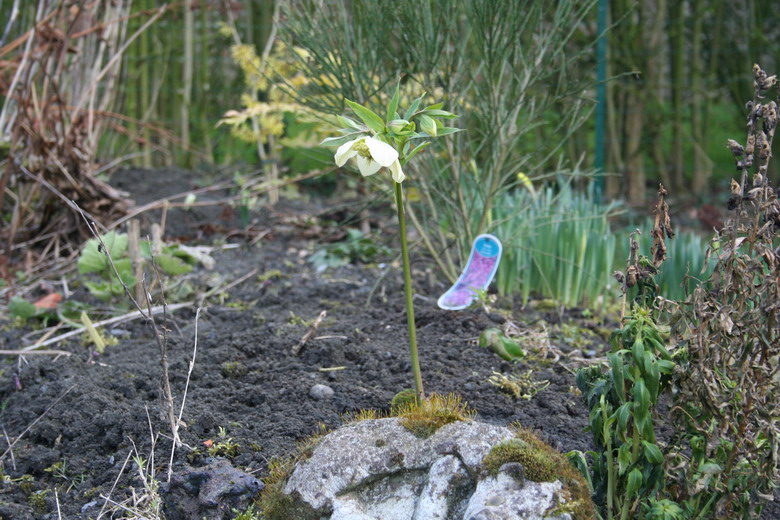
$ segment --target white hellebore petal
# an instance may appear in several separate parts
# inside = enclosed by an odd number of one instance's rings
[[[403,175],[398,164],[398,152],[391,146],[378,139],[368,136],[364,136],[343,144],[337,150],[334,157],[337,166],[341,167],[351,158],[356,157],[359,170],[363,176],[369,176],[375,174],[380,168],[385,167],[390,168],[395,179],[398,175],[398,171],[403,179]]]
[[[392,163],[390,167],[389,167],[392,174],[393,180],[397,183],[401,183],[405,179],[405,175],[398,160],[397,160]]]
[[[350,141],[341,145],[337,150],[334,157],[337,166],[342,167],[346,162],[348,160],[353,157],[357,154],[357,150],[353,149],[353,146],[360,141],[366,138],[361,136],[360,138]]]
[[[365,141],[368,147],[372,159],[384,167],[390,167],[398,158],[398,152],[390,145],[372,137],[367,137]]]

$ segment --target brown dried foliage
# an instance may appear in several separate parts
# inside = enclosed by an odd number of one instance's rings
[[[0,116],[0,144],[6,149],[7,157],[0,156],[0,212],[11,215],[9,224],[3,227],[0,238],[5,258],[18,258],[24,253],[29,257],[33,250],[38,258],[71,254],[86,235],[79,216],[66,201],[75,201],[97,222],[109,222],[125,213],[130,204],[121,193],[94,176],[97,145],[107,123],[104,116],[114,104],[122,57],[126,44],[138,34],[127,35],[130,4],[128,0],[75,2],[63,0],[39,0],[34,26],[0,49],[0,93],[5,99]]]
[[[763,102],[765,93],[776,86],[776,79],[754,65],[755,98],[746,105],[748,113],[746,146],[729,139],[728,146],[734,157],[741,181],[733,180],[728,207],[735,213],[715,238],[708,252],[718,255],[712,279],[698,288],[673,317],[674,329],[682,345],[683,362],[675,380],[676,389],[673,416],[681,433],[677,445],[691,445],[690,456],[680,453],[668,472],[681,498],[712,504],[710,512],[719,518],[756,518],[764,502],[771,499],[779,473],[780,419],[777,400],[780,392],[780,204],[766,174],[778,118],[776,101]],[[717,465],[717,470],[703,475],[702,466],[709,462]],[[754,176],[749,186],[748,178],[751,171]]]

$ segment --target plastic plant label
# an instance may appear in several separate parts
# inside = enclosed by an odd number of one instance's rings
[[[438,299],[438,307],[447,310],[459,310],[467,307],[478,298],[478,292],[487,289],[497,271],[502,252],[501,242],[494,235],[484,234],[476,238],[465,269],[453,286]]]

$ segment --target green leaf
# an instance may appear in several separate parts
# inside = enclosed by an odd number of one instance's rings
[[[362,132],[366,130],[362,125],[352,119],[345,116],[340,115],[336,118],[342,126],[351,128]]]
[[[163,272],[169,275],[174,276],[192,272],[193,267],[185,262],[180,258],[164,253],[155,257],[156,262]]]
[[[443,118],[446,119],[453,119],[459,117],[452,113],[443,110],[433,109],[427,109],[423,112],[430,116]]]
[[[619,356],[613,353],[609,353],[607,356],[610,364],[612,377],[614,382],[614,389],[620,402],[625,402],[625,383],[623,375],[623,365]]]
[[[629,474],[627,481],[626,494],[626,498],[630,500],[632,499],[639,489],[642,483],[643,479],[641,471],[637,468],[634,468]]]
[[[629,419],[631,418],[631,414],[633,406],[633,403],[629,402],[620,406],[616,412],[617,418],[617,433],[621,440],[626,440],[626,435],[628,424]]]
[[[439,129],[437,132],[437,136],[439,137],[463,131],[463,129],[451,127],[446,127]]]
[[[395,115],[397,111],[400,97],[400,79],[396,84],[395,90],[387,109],[387,114],[386,121],[390,121],[396,119]]]
[[[520,346],[517,342],[505,336],[501,336],[501,343],[504,350],[506,352],[514,359],[519,359],[525,357],[526,353]]]
[[[660,386],[660,373],[658,367],[654,362],[651,361],[646,363],[647,373],[644,378],[644,380],[647,386],[651,402],[656,404]],[[645,357],[654,357],[650,352],[646,352]]]
[[[406,156],[404,162],[402,166],[406,164],[413,157],[418,153],[431,144],[429,140],[419,144],[412,149]]]
[[[633,398],[638,408],[634,412],[646,414],[649,410],[650,406],[650,396],[645,384],[644,380],[640,379],[635,384],[633,388]]]
[[[436,111],[442,108],[444,103],[441,102],[430,105],[422,111],[428,113],[432,111]]]
[[[33,317],[37,314],[38,310],[36,306],[19,296],[13,296],[8,305],[8,310],[11,315],[16,317],[25,319]]]
[[[642,442],[643,445],[645,458],[652,464],[663,464],[663,455],[661,451],[658,446],[654,444],[644,440]]]
[[[412,102],[412,103],[405,113],[403,119],[411,120],[412,116],[416,113],[421,103],[423,96],[420,96]]]
[[[80,274],[83,274],[102,271],[110,266],[106,254],[103,252],[99,251],[100,242],[96,239],[91,239],[87,241],[77,263]],[[112,259],[116,261],[125,255],[128,247],[128,238],[127,234],[119,234],[113,231],[106,234],[101,237],[108,253],[110,254]]]
[[[637,337],[632,346],[632,351],[635,363],[640,369],[644,369],[644,355],[645,351],[643,342],[641,337]]]
[[[420,130],[428,134],[433,137],[437,136],[437,128],[436,124],[432,118],[426,115],[419,116],[420,126]]]
[[[623,443],[618,450],[618,454],[617,458],[618,462],[618,474],[622,476],[626,471],[631,464],[631,443]]]
[[[384,122],[381,117],[369,109],[359,104],[345,99],[346,104],[351,108],[370,129],[377,133],[382,133],[384,130]]]
[[[660,360],[656,360],[656,364],[661,374],[671,374],[673,371],[676,364],[672,361],[662,359]]]
[[[332,137],[324,139],[320,144],[322,146],[339,146],[343,144],[353,140],[365,134],[365,131],[355,132],[341,136],[336,137]]]
[[[85,285],[91,294],[97,298],[102,301],[106,301],[110,300],[114,293],[112,290],[112,284],[108,282],[104,281],[99,282],[95,282],[85,281]]]

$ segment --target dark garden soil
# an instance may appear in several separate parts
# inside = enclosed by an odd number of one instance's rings
[[[166,236],[196,244],[237,246],[212,253],[218,262],[212,272],[201,267],[191,276],[200,283],[227,284],[256,269],[256,273],[221,296],[213,296],[199,315],[197,350],[183,413],[182,446],[175,452],[174,473],[178,475],[207,463],[208,447],[223,446],[221,453],[233,466],[262,480],[270,459],[288,454],[307,436],[341,425],[343,415],[369,408],[387,411],[393,395],[411,385],[401,271],[389,258],[387,265],[346,266],[318,273],[305,258],[317,247],[328,207],[298,202],[252,213],[250,233],[231,233],[241,227],[236,214],[226,205],[168,212]],[[158,350],[149,327],[138,320],[108,329],[119,341],[93,363],[87,363],[89,350],[81,337],[55,346],[73,353],[70,357],[28,356],[23,360],[0,358],[0,453],[25,432],[1,460],[5,479],[0,485],[0,519],[64,518],[133,517],[102,499],[130,505],[145,489],[133,453],[153,460],[157,477],[165,482],[171,445],[167,423],[161,411],[161,368]],[[583,433],[588,414],[574,388],[573,361],[566,353],[595,355],[607,347],[602,334],[615,325],[584,318],[578,310],[563,314],[516,307],[511,320],[522,328],[548,327],[552,349],[518,364],[509,363],[475,343],[480,331],[503,324],[501,315],[478,310],[450,312],[439,309],[434,301],[447,287],[429,274],[428,262],[416,261],[416,319],[426,391],[458,394],[477,411],[479,420],[504,425],[517,421],[540,432],[541,437],[562,451],[590,449],[590,433]],[[195,348],[195,308],[174,312],[169,323],[170,380],[178,408]],[[194,187],[194,178],[187,172],[124,171],[115,176],[116,185],[131,192],[138,205]],[[532,379],[551,383],[531,400],[515,400],[487,381],[494,372],[521,374],[533,369]],[[562,323],[593,332],[585,346],[560,331]],[[297,356],[291,352],[323,310],[328,314]],[[21,348],[19,331],[4,326],[2,349]],[[313,385],[325,385],[334,391],[330,397],[311,397]],[[393,246],[392,218],[384,217],[384,235]],[[151,443],[152,435],[158,435],[154,452]],[[553,363],[556,352],[565,356]]]

